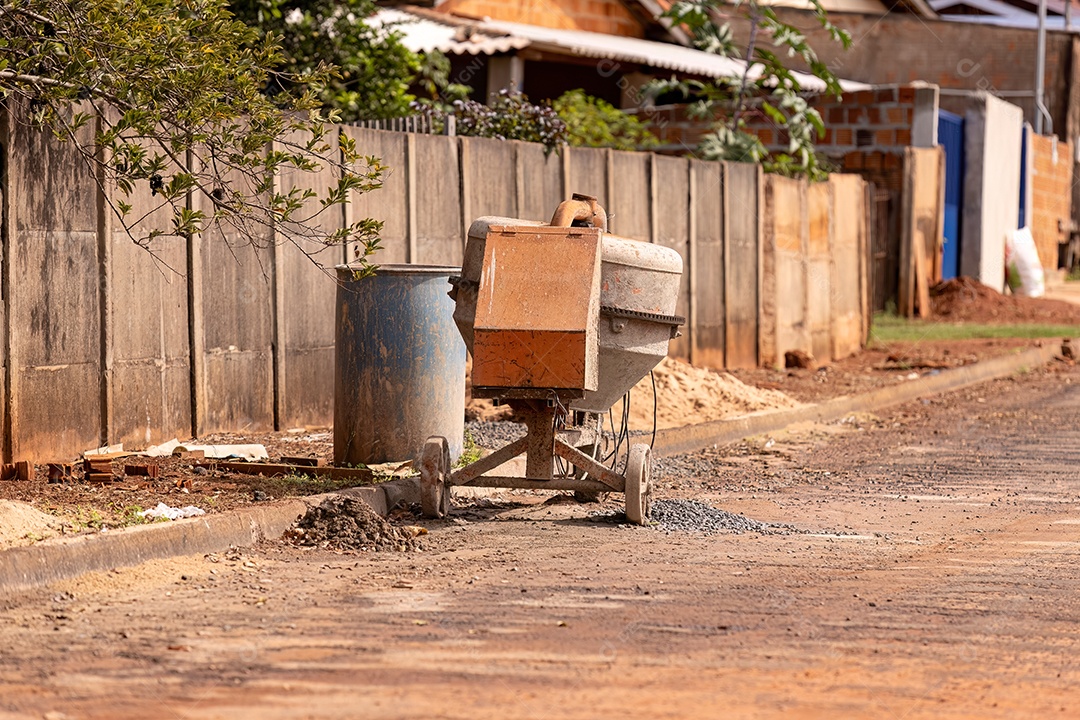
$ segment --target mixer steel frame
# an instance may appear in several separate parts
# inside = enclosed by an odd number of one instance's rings
[[[634,525],[647,523],[651,502],[651,448],[645,444],[631,445],[625,474],[618,473],[586,453],[580,448],[603,447],[604,439],[598,428],[599,415],[587,414],[596,421],[597,429],[581,425],[557,432],[555,422],[563,401],[555,402],[550,397],[510,399],[506,401],[524,421],[528,430],[527,435],[508,444],[475,462],[456,470],[451,469],[447,440],[439,436],[428,439],[421,456],[421,495],[424,514],[430,517],[443,517],[448,510],[450,490],[452,486],[573,491],[590,495],[611,492],[625,493],[626,498],[626,516]],[[526,477],[487,474],[524,453],[526,457]],[[556,456],[570,463],[570,472],[556,473],[554,468]]]

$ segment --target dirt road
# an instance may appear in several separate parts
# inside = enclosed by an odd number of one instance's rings
[[[795,526],[761,534],[699,536],[618,525],[592,505],[508,502],[459,510],[448,522],[433,523],[422,553],[368,555],[297,549],[273,543],[221,557],[186,558],[91,576],[34,594],[0,600],[0,718],[475,718],[716,717],[1013,718],[1080,717],[1080,470],[1080,371],[1059,367],[902,408],[888,416],[812,428],[667,463],[660,496],[701,499],[755,519]]]

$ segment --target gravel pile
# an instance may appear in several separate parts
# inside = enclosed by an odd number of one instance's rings
[[[731,467],[727,461],[727,456],[713,450],[712,452],[704,451],[668,457],[653,456],[653,476],[669,479],[711,479],[719,476],[725,471],[729,471]]]
[[[464,428],[478,446],[488,449],[496,449],[526,435],[527,429],[525,424],[507,421],[467,421]],[[651,438],[651,430],[644,431],[634,430],[629,433],[634,438],[633,442],[648,442]],[[603,435],[610,440],[613,436],[605,420]]]
[[[782,532],[787,529],[783,526],[760,522],[741,515],[718,509],[694,500],[664,500],[655,500],[652,505],[651,518],[660,530],[672,531],[693,532],[706,534],[729,533],[741,534],[747,532],[770,533]]]
[[[527,429],[524,424],[504,421],[470,421],[465,423],[465,431],[478,446],[491,450],[497,449],[526,435]]]

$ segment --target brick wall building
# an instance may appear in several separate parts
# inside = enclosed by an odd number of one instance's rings
[[[830,96],[821,95],[810,99],[810,103],[820,114],[825,126],[824,135],[817,140],[818,150],[827,157],[847,166],[846,157],[853,152],[857,157],[902,154],[905,147],[933,147],[936,143],[937,88],[923,84],[883,86],[863,91],[845,93],[840,101]],[[749,127],[770,150],[785,150],[788,140],[786,132],[764,115],[756,115]]]
[[[491,19],[553,28],[581,30],[635,38],[645,37],[646,24],[620,0],[545,0],[541,3],[534,0],[449,0],[437,6],[438,11],[476,17],[490,17]]]
[[[896,12],[880,15],[830,12],[830,21],[849,32],[854,41],[849,51],[832,41],[811,13],[787,7],[773,7],[780,20],[801,29],[821,61],[843,78],[874,84],[923,81],[940,86],[940,108],[963,115],[971,91],[992,93],[1021,108],[1027,122],[1035,124],[1034,81],[1037,60],[1037,33],[1036,29],[930,20]],[[1051,29],[1046,33],[1045,102],[1051,115],[1053,133],[1076,144],[1080,128],[1080,34]],[[1074,217],[1080,221],[1080,184],[1071,188]],[[737,42],[747,36],[747,26],[736,19],[733,24]],[[1080,172],[1074,157],[1072,173]]]
[[[963,106],[962,98],[954,110],[952,90],[1004,93],[1008,101],[1022,108],[1027,122],[1034,122],[1033,88],[1037,55],[1037,31],[1033,29],[929,20],[908,14],[892,12],[884,15],[830,13],[829,20],[850,33],[854,43],[847,51],[831,40],[811,13],[787,7],[774,8],[780,19],[802,30],[821,61],[842,78],[873,84],[904,84],[921,81],[942,87],[941,107],[958,113]],[[1080,43],[1080,36],[1058,30],[1047,31],[1045,78],[1046,103],[1052,115],[1055,132],[1064,137],[1080,132],[1080,84],[1072,82],[1080,62],[1076,48]],[[747,29],[738,18],[732,22],[737,41],[744,39]],[[797,60],[792,60],[794,69],[801,69]]]
[[[905,146],[932,147],[936,144],[937,87],[918,83],[907,85],[883,86],[863,91],[845,93],[840,101],[826,94],[810,98],[810,103],[821,114],[826,132],[817,142],[818,151],[839,165],[853,171],[888,169],[898,166],[896,158],[902,156]],[[693,150],[712,124],[712,120],[692,116],[689,105],[672,105],[633,112],[659,137],[664,151],[681,153]],[[786,130],[778,126],[762,112],[747,117],[747,129],[757,135],[769,150],[786,151],[788,140]]]
[[[1067,242],[1070,223],[1073,158],[1073,145],[1053,138],[1031,135],[1031,226],[1040,260],[1044,268],[1054,269],[1058,268],[1060,244]]]
[[[826,129],[823,137],[818,140],[818,150],[843,171],[858,174],[875,185],[877,196],[873,254],[875,258],[873,302],[875,309],[884,309],[886,302],[898,296],[902,195],[904,188],[905,147],[932,147],[936,145],[938,89],[922,82],[905,85],[882,86],[863,91],[845,93],[839,102],[833,96],[822,95],[810,98],[810,103],[820,112]],[[689,105],[674,105],[635,112],[661,140],[663,151],[679,154],[691,153],[711,125],[711,120],[692,116]],[[762,112],[748,117],[748,129],[759,137],[768,149],[775,151],[787,150],[787,134]]]

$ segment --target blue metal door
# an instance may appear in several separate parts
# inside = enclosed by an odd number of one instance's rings
[[[944,242],[942,265],[942,280],[956,277],[959,271],[960,247],[960,236],[963,196],[963,178],[965,165],[964,152],[964,117],[942,110],[938,111],[938,139],[945,152]]]
[[[1021,142],[1020,181],[1018,222],[1018,228],[1022,228],[1026,226],[1027,208],[1026,203],[1027,159],[1028,127],[1026,123],[1022,129]]]

